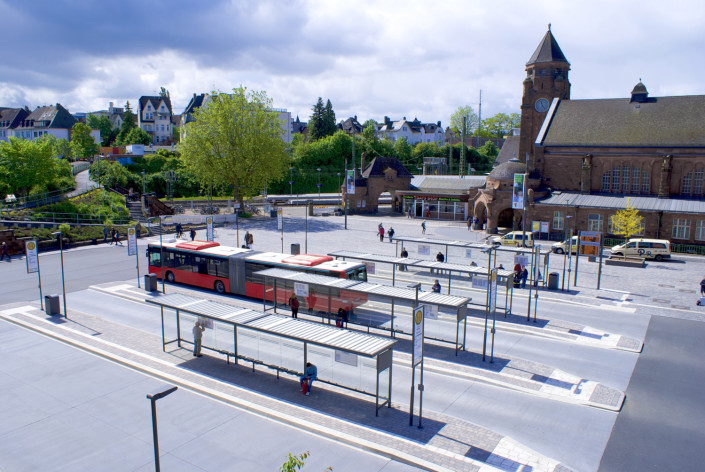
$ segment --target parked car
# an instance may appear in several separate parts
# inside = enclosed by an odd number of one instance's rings
[[[532,247],[534,243],[533,233],[529,231],[525,232],[519,231],[513,231],[502,236],[491,236],[488,238],[488,242],[493,243],[499,243],[503,245],[515,246],[522,247],[520,246]],[[524,236],[526,236],[526,240],[524,245]]]
[[[612,247],[611,254],[617,256],[630,256],[643,257],[649,259],[654,259],[660,261],[671,257],[670,241],[664,240],[636,238],[637,239],[631,239],[626,243]]]
[[[554,243],[552,246],[552,251],[559,254],[567,253],[571,244],[569,239],[563,240],[565,241]],[[572,236],[572,246],[571,253],[574,254],[577,252],[578,240],[578,236]]]

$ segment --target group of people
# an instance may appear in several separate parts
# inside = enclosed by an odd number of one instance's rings
[[[124,246],[120,239],[119,231],[115,228],[111,228],[110,231],[107,226],[103,228],[104,239],[103,243],[108,243],[106,244],[112,245],[114,242],[117,247],[117,245]],[[107,242],[108,234],[110,234],[111,238],[111,242]]]
[[[514,267],[514,274],[513,283],[515,288],[525,288],[528,277],[528,272],[527,268],[523,265],[517,263]]]
[[[385,229],[384,228],[382,223],[379,223],[378,228],[378,233],[380,241],[381,242],[383,242],[385,234]],[[390,226],[389,230],[386,233],[388,236],[389,242],[392,243],[395,232],[395,230]]]
[[[183,228],[181,224],[177,223],[175,228],[176,232],[176,238],[181,238],[183,235]],[[194,241],[196,236],[196,230],[192,227],[189,233],[189,234],[191,241]]]

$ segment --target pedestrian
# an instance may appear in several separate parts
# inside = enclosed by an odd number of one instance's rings
[[[387,233],[388,235],[389,242],[392,243],[393,241],[393,237],[395,233],[394,229],[390,226],[390,227]]]
[[[196,230],[192,228],[190,231],[190,235],[191,241],[195,241],[194,240],[196,236]]]
[[[528,271],[525,266],[522,266],[521,269],[520,276],[521,284],[521,288],[525,288],[527,279],[528,277]]]
[[[140,238],[141,230],[141,224],[138,222],[135,228],[136,228],[136,237],[139,238]]]
[[[477,267],[477,263],[476,265],[475,261],[471,261],[471,262],[470,266],[473,267]]]
[[[298,318],[298,311],[300,303],[295,293],[292,293],[290,297],[289,296],[288,304],[291,310],[292,314],[292,318]]]
[[[513,271],[515,274],[516,275],[520,275],[521,269],[521,264],[517,262],[514,267],[513,270]]]
[[[701,296],[705,296],[705,276],[704,276],[700,283],[700,286]]]
[[[111,231],[111,241],[110,245],[112,245],[114,242],[117,246],[116,235],[116,231],[114,227]]]
[[[249,235],[251,234],[247,230],[244,236],[244,240],[245,246],[249,248]]]
[[[440,263],[446,262],[443,254],[439,251],[436,255],[436,261]],[[442,273],[442,272],[439,268],[438,273]],[[433,272],[433,269],[430,271]]]
[[[205,328],[200,321],[197,321],[193,328],[194,344],[193,357],[201,357],[202,334],[205,330]]]
[[[378,227],[378,230],[380,242],[383,242],[385,231],[381,223]]]
[[[412,218],[412,210],[410,207],[407,212],[407,218],[410,219]]]
[[[336,321],[336,326],[341,328],[345,328],[347,323],[347,311],[342,307],[338,308],[338,313]]]
[[[123,244],[120,239],[119,231],[117,229],[115,232],[115,236],[116,246],[118,245],[123,246]]]
[[[252,233],[247,232],[246,236],[247,240],[247,246],[249,249],[253,249],[253,237]]]
[[[400,254],[401,259],[402,258],[408,258],[408,251],[402,246]],[[407,271],[407,265],[403,264],[399,265],[400,271]]]
[[[422,229],[422,234],[425,234],[426,232],[426,221],[424,221],[426,220],[422,221],[421,225]]]
[[[479,224],[479,220],[476,216],[473,220],[474,225],[474,229],[476,230],[480,229],[478,228]]]
[[[311,390],[312,384],[317,377],[317,367],[310,362],[306,362],[306,368],[304,374],[300,379],[300,383],[302,388],[302,393],[303,391],[305,395],[309,395]],[[304,386],[304,381],[308,382],[305,388]]]
[[[504,270],[504,268],[502,264],[501,264],[496,268],[499,270]]]
[[[180,238],[183,234],[183,229],[181,224],[177,222],[176,227],[176,238]]]
[[[103,243],[107,243],[107,239],[109,230],[108,230],[107,226],[104,226],[103,230],[104,238]]]
[[[432,287],[432,291],[435,293],[440,293],[441,289],[441,286],[438,280],[439,279],[435,279],[434,283]]]
[[[0,257],[0,261],[2,261],[6,256],[8,260],[10,262],[11,262],[11,258],[9,254],[6,242],[2,242],[2,251]]]

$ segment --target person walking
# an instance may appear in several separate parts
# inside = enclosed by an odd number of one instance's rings
[[[117,230],[115,230],[115,238],[116,246],[118,245],[123,246],[123,244],[120,239],[119,231]]]
[[[528,276],[528,271],[525,266],[522,266],[521,269],[520,276],[521,284],[521,288],[525,288]]]
[[[467,223],[467,229],[469,232],[472,228],[472,218],[468,218]]]
[[[421,225],[422,229],[422,234],[425,234],[426,232],[426,221],[424,221],[426,220],[422,221]]]
[[[114,242],[117,246],[116,235],[116,231],[114,227],[111,231],[111,241],[110,245],[112,245]]]
[[[247,246],[249,249],[253,249],[253,234],[248,232],[247,231],[246,237],[247,241],[246,242]]]
[[[394,229],[390,226],[389,230],[387,231],[389,242],[391,243],[393,242],[393,238],[395,233]]]
[[[705,296],[705,276],[704,276],[700,283],[700,288],[701,296]]]
[[[2,242],[2,251],[0,257],[0,261],[2,261],[6,256],[8,260],[10,263],[11,261],[11,257],[10,257],[6,242]]]
[[[309,395],[311,390],[312,385],[314,381],[317,377],[317,367],[310,362],[306,362],[306,368],[304,374],[300,379],[300,383],[303,391],[304,391],[304,381],[306,380],[308,384],[305,391],[305,395]]]
[[[194,344],[193,357],[201,357],[202,335],[206,328],[198,320],[193,328]]]
[[[195,241],[194,240],[196,236],[196,230],[192,228],[190,231],[190,235],[191,241]]]
[[[381,223],[378,227],[378,231],[380,242],[383,242],[385,232],[384,228]]]
[[[183,229],[181,223],[177,223],[176,226],[176,238],[180,238],[183,234]]]
[[[299,301],[295,293],[292,293],[290,297],[289,296],[288,304],[291,310],[292,314],[292,318],[298,318]]]
[[[107,243],[107,239],[109,231],[107,227],[108,226],[104,226],[103,230],[104,238],[103,243]]]

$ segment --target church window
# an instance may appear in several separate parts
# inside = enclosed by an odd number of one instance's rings
[[[699,220],[696,222],[695,235],[695,240],[698,241],[705,241],[705,220]]]
[[[649,179],[648,172],[644,171],[641,172],[642,176],[642,186],[641,193],[644,194],[649,194],[650,192],[650,184]]]
[[[615,167],[612,171],[612,192],[617,194],[620,190],[620,167]]]
[[[682,180],[681,193],[683,195],[690,195],[691,193],[691,188],[692,172],[689,172],[684,176]]]
[[[589,214],[587,222],[587,231],[591,231],[600,232],[602,231],[602,214]]]
[[[563,230],[563,226],[564,220],[562,213],[559,211],[554,211],[553,214],[553,220],[552,225],[554,230]]]
[[[675,239],[690,239],[690,221],[686,219],[682,219],[676,218],[673,222],[673,228],[672,237]]]
[[[704,173],[703,169],[697,169],[694,171],[693,182],[693,194],[698,195],[703,195],[703,177]]]
[[[611,184],[610,185],[611,179],[611,170],[607,170],[603,175],[602,182],[602,192],[609,192]]]
[[[640,172],[638,168],[632,168],[631,193],[635,194],[639,193],[640,181]]]
[[[626,194],[630,193],[629,179],[630,175],[630,167],[626,165],[624,165],[622,173],[623,173],[622,178],[622,192]]]

